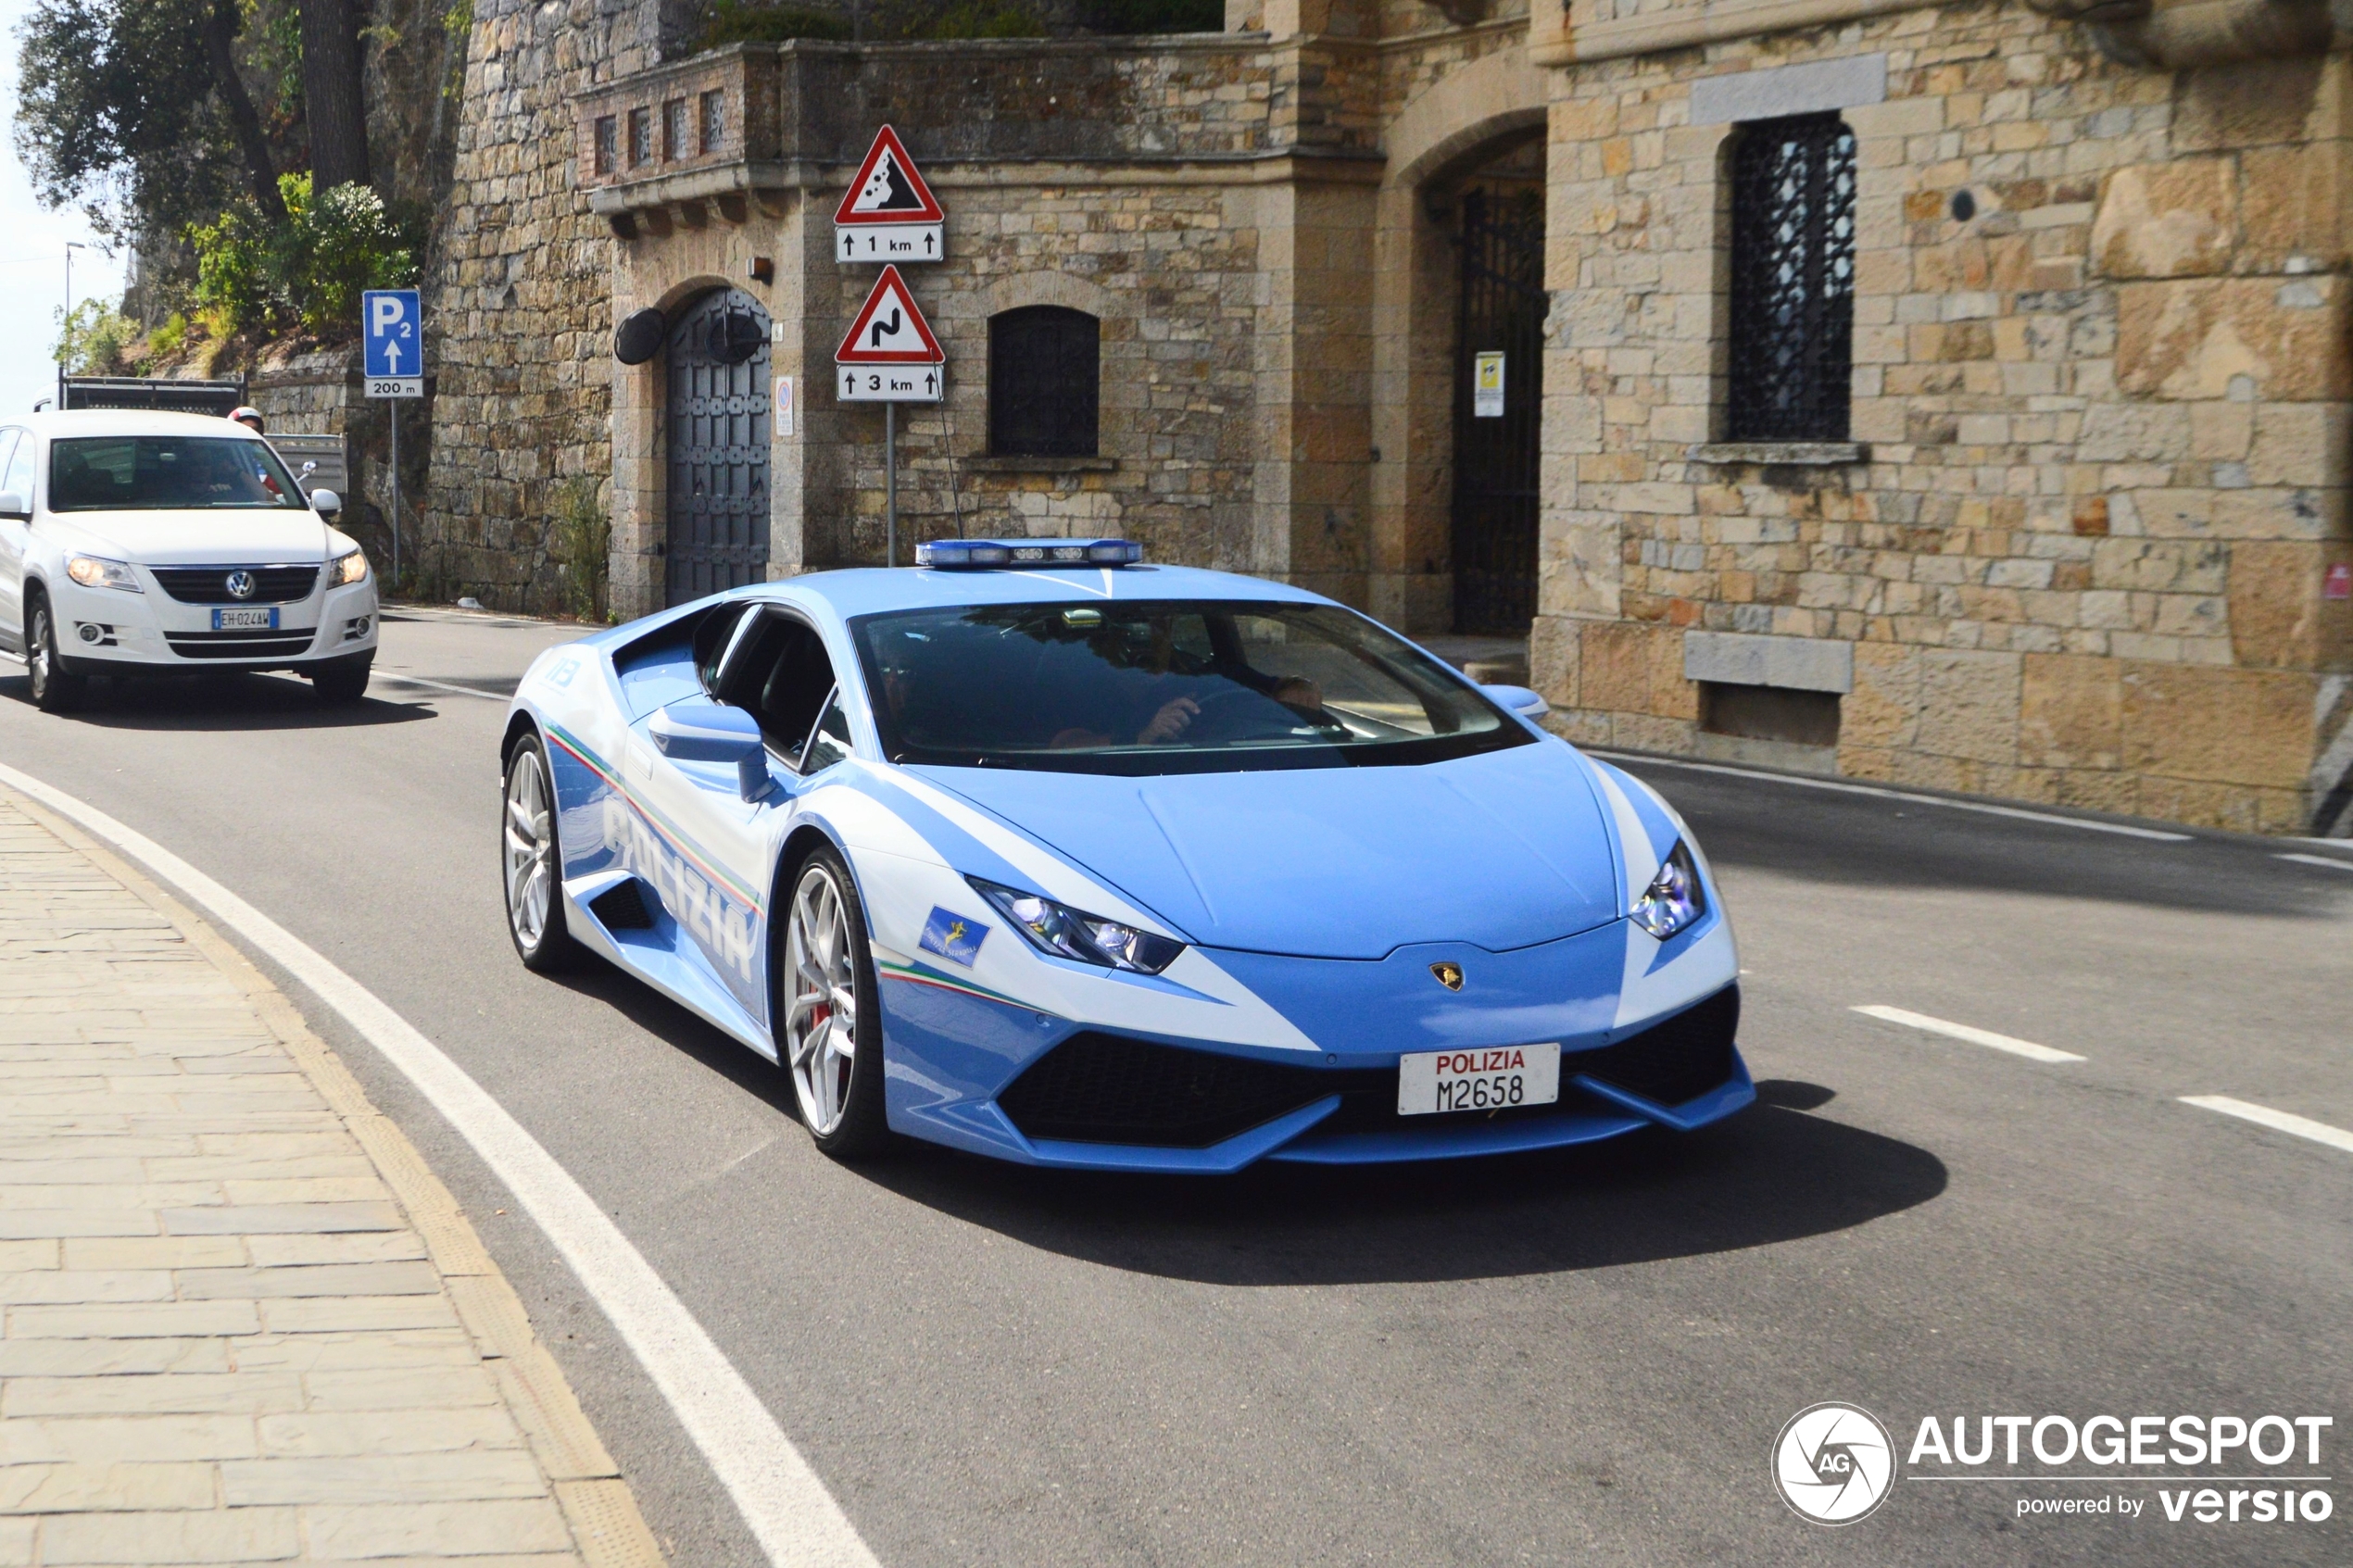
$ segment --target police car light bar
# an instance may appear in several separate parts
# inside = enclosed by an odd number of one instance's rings
[[[1046,543],[1021,541],[955,539],[920,543],[916,548],[917,566],[937,569],[979,569],[1045,566],[1114,567],[1138,564],[1142,558],[1142,546],[1131,541],[1110,539]]]

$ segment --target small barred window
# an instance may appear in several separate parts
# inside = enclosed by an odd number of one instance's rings
[[[705,155],[715,154],[722,150],[724,135],[724,94],[719,90],[702,93],[699,102],[700,118],[699,137],[699,151]]]
[[[598,118],[594,126],[594,170],[598,176],[609,176],[615,171],[618,154],[618,128],[616,117],[609,115]]]
[[[652,157],[651,110],[645,107],[630,109],[628,116],[629,159],[631,167],[635,168],[649,162]]]
[[[1100,386],[1100,321],[1093,315],[1059,307],[1039,306],[1009,310],[990,318],[988,396],[990,449],[995,455],[1066,457],[1097,455]]]
[[[673,99],[662,105],[663,131],[663,155],[665,161],[675,161],[689,156],[692,150],[688,138],[688,105],[685,99]]]
[[[1843,441],[1848,439],[1855,280],[1856,138],[1836,114],[1765,120],[1742,127],[1733,150],[1730,356],[1726,439],[1737,441]]]

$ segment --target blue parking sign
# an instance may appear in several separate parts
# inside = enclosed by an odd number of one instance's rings
[[[420,292],[414,289],[364,291],[362,297],[363,370],[370,396],[422,396],[422,316]]]

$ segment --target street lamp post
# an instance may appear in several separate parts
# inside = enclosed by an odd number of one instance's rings
[[[71,317],[73,306],[71,284],[71,255],[74,250],[92,248],[82,242],[66,242],[64,257],[65,267],[65,295],[58,361],[58,394],[57,407],[62,410],[65,401],[64,391],[67,359],[69,351]]]

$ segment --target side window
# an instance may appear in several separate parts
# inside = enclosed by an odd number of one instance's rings
[[[0,451],[7,451],[4,469],[0,469],[0,489],[19,493],[30,506],[33,498],[34,480],[34,441],[20,430],[0,431]]]
[[[811,735],[804,754],[799,765],[799,771],[813,774],[852,755],[854,749],[848,719],[838,687],[837,687]]]
[[[719,690],[720,665],[734,639],[734,634],[745,613],[755,607],[746,604],[722,605],[704,616],[694,633],[693,654],[697,675],[705,693],[715,696]]]
[[[1100,321],[1077,309],[1042,306],[1008,310],[989,320],[988,417],[991,453],[1002,456],[1095,456],[1098,451],[1100,378]]]
[[[1726,439],[1737,441],[1843,441],[1848,437],[1855,278],[1856,142],[1836,114],[1759,121],[1741,128],[1731,157],[1731,275]]]
[[[830,661],[818,633],[799,618],[771,610],[748,629],[720,677],[719,700],[750,710],[757,718],[767,743],[782,757],[798,757],[836,681]]]

